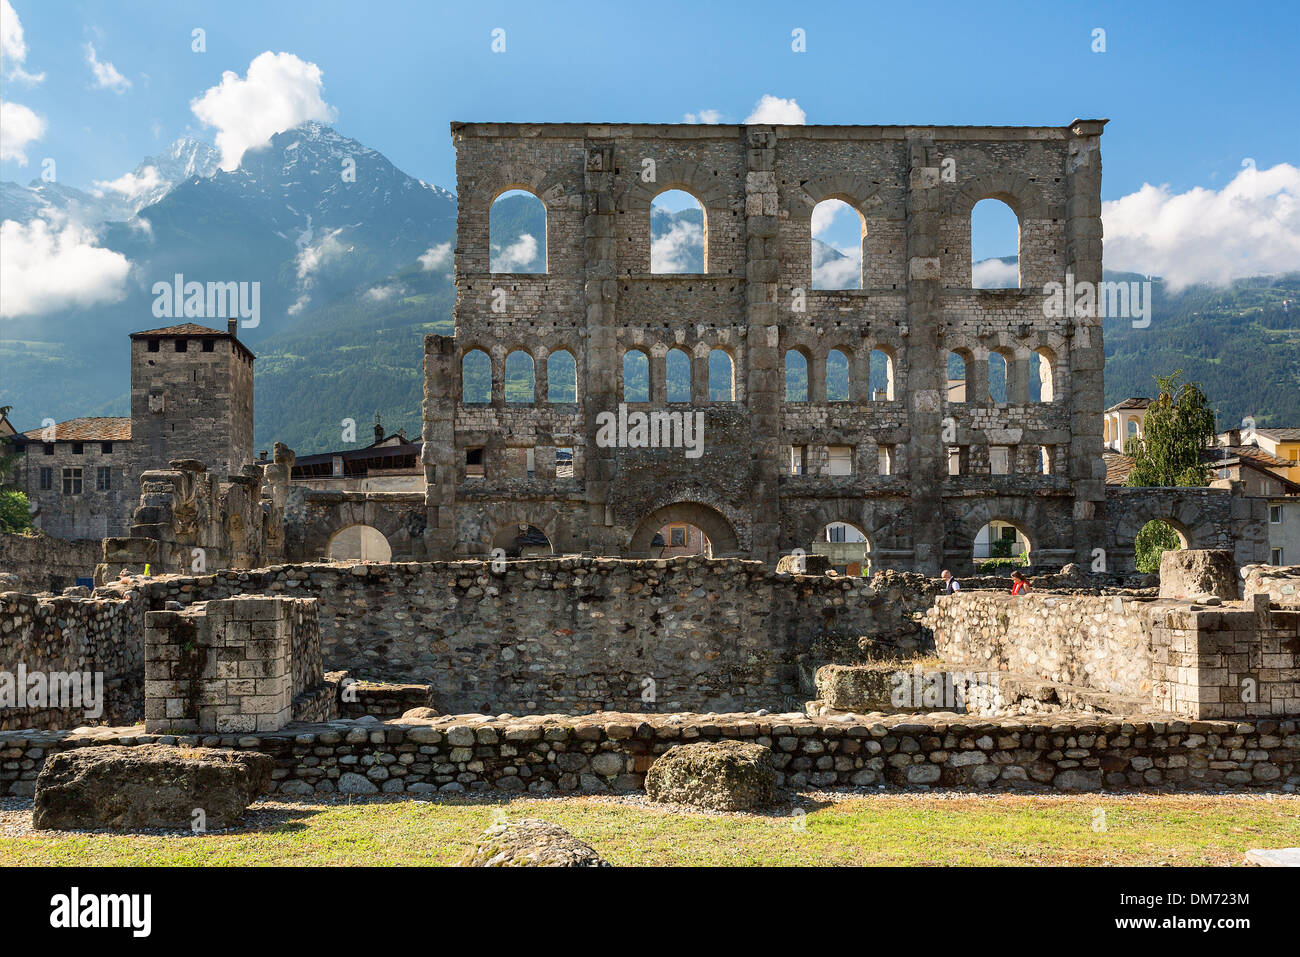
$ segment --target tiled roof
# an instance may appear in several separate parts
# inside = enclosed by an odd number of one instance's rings
[[[79,417],[54,425],[55,441],[128,441],[131,437],[131,419],[127,417]],[[22,433],[25,438],[40,441],[44,439],[44,429],[38,428]]]
[[[1294,463],[1273,454],[1262,448],[1252,445],[1231,445],[1217,447],[1214,451],[1221,452],[1226,456],[1233,456],[1244,459],[1249,459],[1267,467],[1291,467]]]
[[[1105,410],[1107,412],[1125,410],[1136,410],[1149,408],[1153,401],[1152,399],[1140,397],[1129,397]]]
[[[1292,442],[1300,441],[1300,427],[1284,427],[1282,428],[1256,428],[1257,432],[1277,441]]]
[[[216,334],[229,335],[228,330],[204,326],[193,323],[185,323],[172,326],[136,332],[130,334],[132,338],[136,337],[156,335],[211,335]]]
[[[1106,485],[1123,485],[1125,480],[1135,465],[1135,458],[1117,453],[1107,452],[1102,455],[1106,466]]]

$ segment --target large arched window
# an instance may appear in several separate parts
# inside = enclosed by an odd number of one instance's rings
[[[547,272],[546,223],[545,205],[533,194],[523,190],[513,189],[502,193],[493,203],[489,215],[490,273],[534,274]]]
[[[895,365],[893,356],[890,352],[883,349],[874,349],[869,358],[870,395],[871,401],[892,401],[895,397]]]
[[[809,401],[808,363],[806,356],[798,350],[791,350],[785,352],[785,402],[804,402]]]
[[[474,349],[465,354],[462,359],[461,376],[461,400],[463,404],[487,404],[491,402],[492,379],[490,358],[485,351]]]
[[[952,403],[965,403],[967,399],[967,359],[964,353],[956,351],[952,351],[947,354],[947,402]]]
[[[1008,402],[1009,387],[1008,382],[1011,365],[1008,357],[996,351],[990,351],[988,358],[988,382],[989,400],[996,404],[1004,404]]]
[[[552,403],[575,403],[577,399],[577,380],[576,361],[573,355],[565,349],[560,349],[550,353],[547,359],[547,402]]]
[[[827,355],[826,364],[826,401],[831,402],[841,402],[850,400],[850,383],[849,360],[846,354],[838,349],[830,349]]]
[[[535,400],[534,362],[530,354],[520,349],[508,354],[505,365],[505,401],[511,404],[533,404]]]
[[[1048,403],[1055,399],[1053,367],[1055,357],[1051,351],[1045,348],[1040,348],[1030,353],[1029,360],[1029,401]]]
[[[689,356],[684,350],[676,348],[669,350],[665,358],[666,402],[691,402],[691,361]]]
[[[1012,565],[1027,565],[1032,563],[1030,556],[1032,545],[1026,531],[1012,522],[995,519],[982,527],[976,536],[973,546],[973,558],[977,563],[992,560],[999,560],[999,564]]]
[[[642,351],[633,349],[624,353],[623,362],[623,402],[650,402],[649,363],[647,355]]]
[[[998,199],[988,198],[976,203],[971,214],[972,288],[1017,288],[1021,286],[1019,257],[1020,224],[1017,216],[1008,204]]]
[[[707,217],[701,203],[691,194],[679,189],[671,189],[663,191],[652,201],[650,218],[651,238],[651,272],[655,274],[699,274],[707,272]]]
[[[827,199],[817,204],[813,210],[811,220],[811,272],[813,289],[824,290],[860,289],[864,288],[866,227],[865,220],[854,207],[839,199]]]
[[[721,349],[711,349],[708,356],[709,396],[710,401],[718,401],[729,402],[735,400],[735,377],[733,360],[727,352]]]

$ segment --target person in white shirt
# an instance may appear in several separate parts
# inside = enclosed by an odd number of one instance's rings
[[[944,584],[944,593],[949,594],[961,591],[959,581],[954,578],[949,570],[944,569],[941,574]]]

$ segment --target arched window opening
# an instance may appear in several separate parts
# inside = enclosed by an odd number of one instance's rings
[[[510,404],[533,404],[535,399],[534,363],[531,355],[521,350],[517,350],[508,354],[505,365],[505,401]]]
[[[651,556],[657,558],[670,558],[686,556],[712,557],[712,543],[706,534],[697,526],[684,522],[672,522],[661,527],[657,530],[651,542]]]
[[[332,536],[328,545],[328,556],[330,561],[387,562],[391,560],[391,547],[383,534],[373,527],[361,523],[341,529]]]
[[[866,221],[854,207],[839,199],[827,199],[817,204],[813,210],[811,220],[811,266],[812,286],[814,290],[864,289]]]
[[[1026,532],[1010,522],[999,520],[993,520],[981,528],[975,538],[972,556],[980,571],[994,572],[1030,564],[1031,543]]]
[[[947,356],[947,402],[952,403],[965,403],[967,395],[967,364],[963,355],[952,350]]]
[[[547,362],[547,402],[560,404],[577,402],[577,379],[576,360],[568,350],[561,349],[550,353]]]
[[[1006,357],[998,352],[990,352],[988,359],[988,384],[989,400],[996,404],[1004,404],[1008,402],[1008,378],[1010,366]]]
[[[785,354],[785,402],[804,402],[809,401],[808,370],[807,358],[799,350],[788,350]]]
[[[1039,349],[1030,353],[1029,360],[1029,397],[1031,402],[1051,403],[1055,397],[1053,370],[1053,355],[1045,349]]]
[[[734,364],[730,355],[722,349],[711,349],[708,356],[709,396],[710,401],[730,402],[735,400],[735,383]]]
[[[971,227],[972,287],[977,289],[1016,288],[1021,287],[1020,268],[1020,222],[1011,207],[1001,200],[989,198],[976,203],[971,212]]]
[[[546,209],[540,199],[528,191],[513,189],[501,194],[492,205],[489,216],[490,273],[535,274],[547,272],[546,224]]]
[[[1148,574],[1155,574],[1159,572],[1162,556],[1165,551],[1188,548],[1188,540],[1173,524],[1162,520],[1153,520],[1146,523],[1138,533],[1135,539],[1135,561],[1138,571]]]
[[[491,550],[502,549],[508,559],[548,557],[553,554],[553,548],[547,536],[535,526],[524,523],[506,525],[494,535],[491,544]]]
[[[651,245],[651,273],[656,274],[701,274],[707,272],[707,218],[701,203],[691,194],[679,189],[669,189],[656,196],[652,202],[650,213]]]
[[[623,364],[623,402],[650,402],[649,373],[649,363],[647,355],[639,350],[630,350],[624,353]]]
[[[872,401],[892,401],[895,397],[895,369],[893,356],[881,349],[874,349],[871,354],[869,363],[870,373],[870,396]]]
[[[826,556],[831,566],[840,573],[855,577],[870,574],[870,557],[871,547],[868,538],[861,529],[850,523],[836,521],[827,524],[812,546],[811,553]]]
[[[837,349],[833,349],[828,352],[826,362],[826,398],[828,402],[848,401],[850,397],[849,370],[849,361],[845,353]]]
[[[684,350],[675,348],[668,351],[665,360],[666,402],[691,402],[691,361],[689,356]]]
[[[465,354],[462,359],[462,377],[461,388],[463,404],[491,404],[491,360],[485,351],[475,349]]]

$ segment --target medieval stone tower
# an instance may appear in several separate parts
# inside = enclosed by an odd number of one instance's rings
[[[453,123],[458,183],[455,335],[426,339],[424,429],[430,551],[484,555],[505,536],[542,534],[556,551],[644,557],[663,527],[686,521],[706,533],[714,552],[764,559],[826,541],[829,528],[852,526],[869,542],[872,565],[928,572],[971,559],[973,542],[996,526],[1032,541],[1034,562],[1084,561],[1103,537],[1098,518],[1105,501],[1101,438],[1103,352],[1100,319],[1044,309],[1049,284],[1101,282],[1100,140],[1105,120],[1077,120],[1064,127],[932,127]],[[827,292],[811,288],[811,216],[816,203],[833,198],[852,205],[864,223],[862,288]],[[489,216],[494,199],[513,188],[530,191],[546,206],[545,275],[502,274],[490,270]],[[703,273],[651,274],[650,202],[668,189],[682,189],[698,199],[705,219]],[[1019,221],[1019,283],[1012,289],[972,289],[971,210],[984,197],[1003,200]],[[600,420],[623,409],[704,414],[703,455],[598,441]],[[506,401],[506,359],[522,351],[535,371],[533,402]],[[490,362],[491,399],[467,403],[462,370],[473,352]],[[548,402],[548,374],[561,350],[576,373],[576,401]],[[848,395],[828,397],[826,371],[832,350],[848,360]],[[648,362],[649,395],[633,395],[624,383],[625,356]],[[732,380],[721,398],[710,388],[710,357],[724,352]],[[670,361],[688,363],[689,396],[667,394]],[[805,395],[786,391],[791,364],[807,369]],[[1005,397],[991,398],[989,368],[995,360],[1006,380]],[[959,359],[964,382],[954,389],[951,370]]]
[[[238,474],[243,465],[253,462],[253,353],[238,339],[236,320],[231,319],[226,333],[192,323],[134,333],[131,337],[131,453],[139,472],[151,468],[165,468],[172,458],[196,459],[218,474]]]

